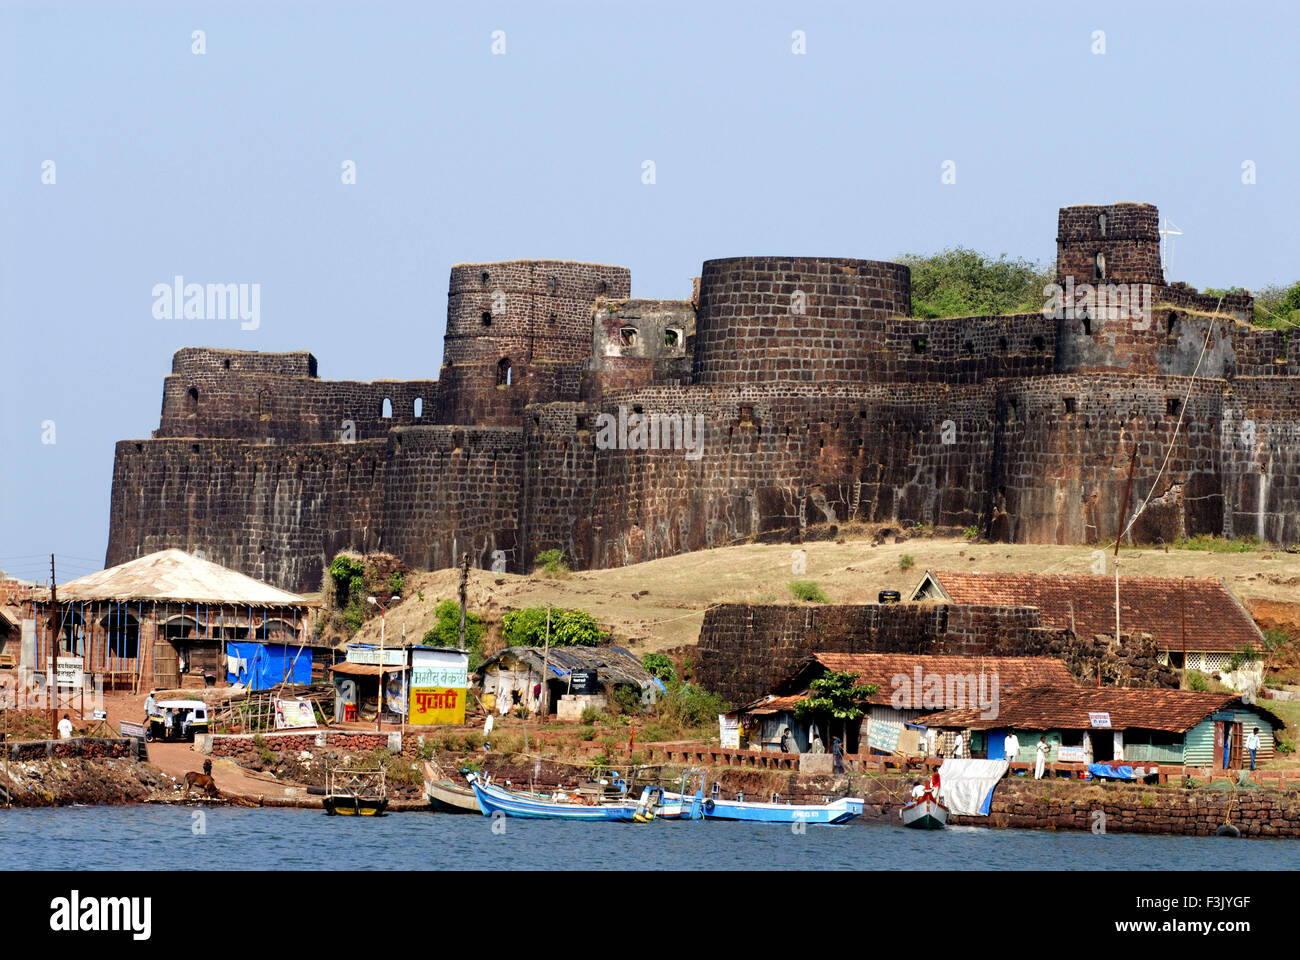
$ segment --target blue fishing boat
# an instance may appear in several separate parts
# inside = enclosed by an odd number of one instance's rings
[[[558,819],[600,821],[633,821],[638,811],[638,803],[631,799],[591,802],[584,802],[584,798],[570,795],[563,798],[513,792],[487,782],[472,772],[467,778],[474,792],[482,813],[487,816],[499,813],[509,817],[541,819]]]
[[[723,799],[716,794],[703,801],[703,815],[705,819],[791,824],[796,823],[832,824],[845,823],[861,815],[864,807],[864,799],[847,797],[820,804],[796,804],[781,802],[762,802],[748,801],[741,798],[730,800]],[[675,794],[667,794],[666,798],[670,801],[679,797]]]

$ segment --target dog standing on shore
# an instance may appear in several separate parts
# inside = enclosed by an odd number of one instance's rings
[[[189,772],[185,775],[186,789],[184,796],[188,798],[192,789],[197,787],[206,792],[209,797],[220,797],[220,792],[211,776],[212,764],[211,759],[205,759],[202,773]]]

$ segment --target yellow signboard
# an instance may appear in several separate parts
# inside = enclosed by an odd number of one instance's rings
[[[462,688],[444,687],[440,688],[411,688],[410,693],[410,706],[409,723],[416,725],[445,724],[463,724],[465,720],[465,710],[466,690]]]

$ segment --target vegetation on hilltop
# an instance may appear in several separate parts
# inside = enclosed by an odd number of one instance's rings
[[[1055,282],[1055,264],[1042,265],[1022,258],[1012,259],[1003,254],[994,259],[968,248],[955,247],[930,256],[904,254],[895,259],[911,268],[911,295],[913,316],[926,319],[1036,312],[1041,310],[1045,301],[1044,286]]]

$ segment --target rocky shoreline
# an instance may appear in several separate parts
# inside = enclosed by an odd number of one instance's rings
[[[1072,781],[1007,779],[997,784],[988,816],[953,816],[952,825],[1000,828],[1208,836],[1228,822],[1245,837],[1300,838],[1300,791],[1263,788],[1220,789]],[[292,753],[285,759],[294,770],[280,782],[288,789],[281,797],[224,792],[219,800],[185,795],[185,783],[131,756],[44,756],[5,760],[0,767],[0,804],[6,791],[12,808],[87,805],[232,803],[242,805],[320,809],[320,799],[307,791],[320,767],[299,770]],[[816,776],[756,769],[718,768],[707,771],[707,783],[717,781],[728,796],[740,792],[754,799],[815,803],[846,794],[864,798],[863,822],[896,823],[914,777],[868,774]],[[518,756],[508,758],[466,754],[440,756],[444,769],[456,770],[467,764],[483,764],[497,780],[534,785],[541,790],[572,784],[588,775],[582,766]],[[428,809],[420,788],[409,782],[394,785],[389,809],[396,812]],[[670,784],[680,777],[681,767],[663,767],[661,781]],[[246,753],[238,758],[255,771],[266,766]]]

